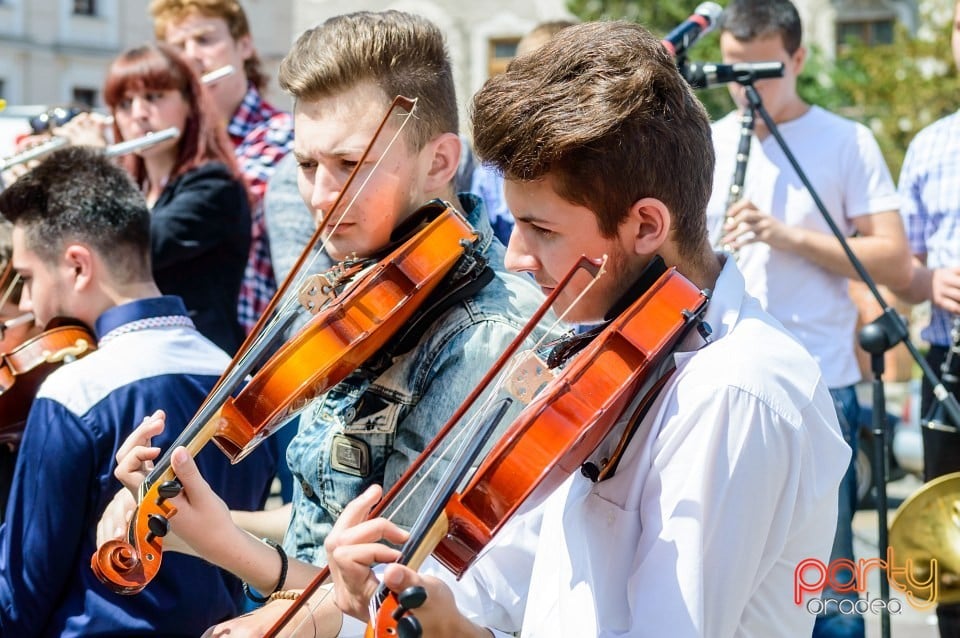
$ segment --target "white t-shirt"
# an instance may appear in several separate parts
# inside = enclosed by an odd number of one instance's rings
[[[747,290],[805,346],[821,366],[827,387],[834,388],[856,384],[861,378],[854,352],[857,311],[848,294],[848,278],[834,274],[795,254],[784,251],[771,251],[767,244],[759,242],[740,249],[738,263],[747,283]],[[779,131],[838,227],[848,236],[854,232],[851,220],[859,216],[899,209],[896,189],[875,139],[866,127],[813,106],[800,118],[778,125]],[[828,234],[832,233],[809,193],[771,134],[762,141],[752,140],[744,187],[744,197],[782,222]],[[719,238],[735,164],[740,131],[740,115],[734,111],[712,125],[714,144],[717,153],[713,192],[708,208],[708,225],[715,246]]]
[[[677,368],[630,443],[614,477],[596,484],[576,473],[539,507],[511,520],[459,583],[448,576],[462,609],[478,623],[507,633],[521,629],[523,638],[567,638],[645,636],[660,638],[753,636],[760,638],[809,636],[815,617],[793,602],[794,569],[807,557],[828,561],[836,524],[838,486],[851,454],[841,435],[832,401],[813,358],[745,293],[742,276],[729,259],[718,281],[705,318],[713,329],[713,342],[699,350],[675,354]],[[693,334],[685,345],[694,350],[702,342]]]

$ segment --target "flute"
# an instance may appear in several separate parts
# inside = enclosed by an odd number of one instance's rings
[[[207,85],[212,84],[223,78],[227,77],[235,72],[235,68],[229,64],[209,72],[200,77],[201,84]]]
[[[8,169],[23,163],[39,158],[56,150],[68,144],[70,139],[63,137],[54,137],[48,141],[6,158],[0,160],[0,173]]]
[[[753,106],[748,105],[741,115],[740,123],[741,127],[737,151],[735,168],[726,203],[727,211],[743,197],[746,170],[749,157],[754,127],[755,117]],[[724,250],[729,250],[736,260],[738,256],[738,250],[733,250],[727,245],[723,245]],[[720,236],[722,239],[724,232],[722,227]],[[729,218],[724,217],[724,222]]]
[[[141,137],[117,143],[107,146],[104,150],[107,157],[114,157],[127,154],[156,144],[176,137],[181,133],[177,127],[171,127],[163,130],[148,133]]]
[[[0,160],[0,173],[13,167],[42,157],[64,146],[70,142],[69,138],[59,137],[53,137],[48,141],[22,152]],[[201,83],[205,85],[212,84],[234,73],[236,68],[229,64],[204,74],[200,79]],[[108,156],[120,155],[131,151],[110,152],[111,147],[107,146]],[[104,124],[112,124],[114,116],[108,115],[103,120]],[[156,143],[170,138],[168,136],[152,141]],[[130,143],[141,141],[145,138],[138,138],[138,140],[130,140]],[[138,144],[130,150],[136,150],[142,147]],[[118,147],[129,142],[112,145]],[[171,129],[160,132],[167,134]]]

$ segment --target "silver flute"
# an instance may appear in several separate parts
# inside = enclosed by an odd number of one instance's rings
[[[180,133],[178,127],[171,127],[163,130],[148,133],[141,137],[110,145],[104,148],[104,152],[107,157],[114,157],[128,154],[170,139],[176,138]]]
[[[745,177],[754,129],[755,115],[753,106],[748,105],[741,115],[740,122],[740,136],[736,156],[736,163],[726,203],[726,212],[744,196]],[[731,250],[729,246],[723,245],[724,250],[729,250],[736,259],[738,255],[738,250]],[[722,238],[725,233],[723,226],[728,218],[724,217],[718,241]]]
[[[42,157],[70,143],[70,139],[63,137],[53,137],[48,141],[14,155],[0,159],[0,173],[13,167]],[[111,157],[131,152],[176,136],[180,132],[175,128],[170,128],[139,138],[105,147],[107,155]],[[231,65],[227,65],[205,74],[200,78],[203,85],[210,85],[234,73],[236,69]],[[112,123],[113,117],[108,115],[103,121],[107,124]],[[164,134],[164,137],[151,137]]]

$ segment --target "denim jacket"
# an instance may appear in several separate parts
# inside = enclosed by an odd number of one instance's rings
[[[412,350],[395,358],[388,368],[371,371],[365,365],[313,402],[300,414],[300,426],[287,451],[287,461],[294,477],[293,514],[283,545],[288,554],[315,564],[325,564],[323,542],[344,506],[375,482],[389,488],[426,446],[482,378],[544,299],[530,277],[504,272],[504,247],[494,236],[481,200],[474,195],[460,194],[467,220],[480,233],[480,249],[497,275],[481,291],[455,305],[433,322]],[[393,520],[409,528],[433,487],[433,481],[421,486]]]

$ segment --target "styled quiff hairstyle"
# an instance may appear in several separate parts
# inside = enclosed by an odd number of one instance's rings
[[[237,0],[152,0],[149,6],[149,11],[154,23],[155,38],[162,41],[166,39],[166,30],[171,23],[180,21],[188,16],[198,14],[211,18],[220,18],[224,20],[232,37],[235,41],[245,36],[252,36],[246,14]],[[262,70],[260,60],[255,49],[244,63],[244,71],[248,80],[259,90],[264,90],[268,79]]]
[[[719,22],[720,33],[729,32],[737,41],[746,42],[773,35],[779,34],[786,52],[792,56],[800,47],[802,42],[802,26],[799,14],[795,6],[788,0],[731,0],[724,10]]]
[[[634,203],[648,196],[662,201],[670,210],[679,254],[699,265],[706,236],[705,208],[711,193],[714,155],[708,115],[676,68],[675,62],[655,36],[639,25],[623,22],[595,22],[566,27],[532,53],[513,59],[505,73],[490,78],[473,99],[474,150],[481,161],[493,166],[511,180],[534,181],[550,175],[557,193],[566,200],[595,212],[602,235],[612,237]]]
[[[384,109],[398,95],[419,99],[414,117],[405,130],[407,140],[416,151],[441,133],[458,133],[458,111],[452,71],[443,36],[439,29],[427,19],[416,15],[392,10],[380,12],[358,12],[334,17],[304,32],[280,64],[279,85],[297,101],[315,101],[347,90],[364,81],[371,81],[383,91],[385,98]]]
[[[150,215],[143,196],[126,171],[105,156],[101,149],[79,146],[71,146],[54,152],[0,193],[0,213],[13,224],[23,228],[27,247],[49,265],[56,265],[67,243],[80,242],[91,247],[107,264],[114,279],[121,282],[140,281],[151,278],[150,257]]]

